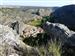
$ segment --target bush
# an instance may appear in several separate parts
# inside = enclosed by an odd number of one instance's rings
[[[27,24],[38,27],[38,26],[41,27],[42,27],[42,26],[45,22],[49,20],[49,16],[45,16],[41,19],[34,19],[28,22]]]
[[[38,48],[39,50],[40,56],[61,56],[61,44],[59,43],[56,42],[58,41],[50,41],[52,42],[47,45],[49,46],[43,46]]]
[[[49,44],[49,48],[48,49],[50,53],[52,52],[54,56],[61,56],[61,43],[56,41],[53,41]]]
[[[41,19],[35,19],[37,20],[34,19],[27,23],[28,24],[33,26],[37,26],[37,27],[42,25],[42,23]]]
[[[42,35],[44,34],[41,34],[36,37],[35,38],[31,37],[25,39],[24,42],[29,45],[34,47],[38,48],[40,56],[61,56],[61,43],[56,41],[55,39],[54,41],[50,39],[51,38],[45,35],[47,34]]]

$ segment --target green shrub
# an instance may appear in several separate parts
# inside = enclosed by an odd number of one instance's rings
[[[57,40],[54,41],[49,39],[48,36],[44,35],[45,36],[39,35],[41,36],[38,36],[34,38],[33,37],[27,38],[24,40],[25,43],[31,46],[36,47],[38,48],[40,56],[51,56],[49,55],[56,56],[61,56],[61,43],[56,41]]]
[[[61,44],[56,42],[57,41],[52,41],[52,42],[47,45],[49,46],[41,47],[37,48],[39,49],[40,56],[47,56],[45,55],[50,56],[61,56]]]
[[[39,46],[38,48],[40,56],[61,56],[61,45],[59,44],[55,41],[51,41],[48,45],[44,46]]]
[[[34,19],[28,22],[27,24],[34,26],[38,26],[37,27],[39,26],[42,27],[42,26],[45,22],[49,20],[49,16],[45,16],[41,19]]]
[[[41,33],[37,34],[37,38],[36,36],[35,38],[31,36],[32,37],[25,38],[23,41],[27,44],[34,47],[34,46],[38,47],[37,46],[47,45],[48,41],[49,40],[50,40],[49,36],[45,33]]]
[[[28,24],[34,26],[41,26],[42,24],[42,23],[41,19],[37,19],[35,20],[36,19],[32,20],[26,24]]]
[[[43,20],[42,18],[43,22],[44,22],[48,21],[50,17],[51,16],[43,16]]]
[[[50,43],[49,44],[49,49],[48,47],[49,52],[52,52],[54,56],[61,56],[61,43],[56,41],[57,40],[53,41]]]

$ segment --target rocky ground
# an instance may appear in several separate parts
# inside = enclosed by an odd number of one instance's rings
[[[41,9],[39,8],[24,8],[26,9],[22,8],[4,8],[6,7],[2,8],[1,6],[0,11],[0,56],[38,56],[42,55],[39,51],[38,49],[39,45],[36,46],[37,40],[39,40],[38,36],[37,38],[38,34],[43,34],[39,36],[41,37],[40,38],[43,36],[44,30],[38,25],[41,25],[42,18],[45,16],[49,16],[52,11],[52,8],[44,8],[46,9],[42,8]],[[32,38],[32,41],[34,38],[34,41],[30,42],[29,42]],[[33,43],[31,45],[28,43]],[[36,47],[33,46],[35,45]],[[28,39],[29,41],[27,41]],[[35,40],[35,44],[34,43]]]
[[[4,8],[6,7],[2,8],[1,6],[0,11],[0,56],[75,56],[74,51],[75,53],[75,31],[70,29],[69,27],[68,29],[68,26],[64,24],[58,23],[54,22],[56,23],[49,22],[51,21],[49,20],[53,18],[49,15],[53,15],[51,13],[53,12],[54,14],[55,8],[53,11],[53,8],[32,8],[34,9],[30,8],[26,8],[22,7],[14,8],[10,7],[12,8]]]

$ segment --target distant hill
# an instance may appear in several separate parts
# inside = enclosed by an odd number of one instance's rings
[[[21,21],[25,23],[26,22],[33,19],[40,18],[44,16],[49,16],[54,10],[55,12],[55,9],[59,8],[57,7],[36,7],[22,6],[0,6],[0,24],[7,24],[12,21],[12,22],[15,21]]]

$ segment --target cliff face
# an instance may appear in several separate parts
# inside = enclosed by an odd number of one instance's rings
[[[66,5],[68,6],[64,6],[57,9],[51,14],[52,18],[51,16],[52,19],[51,22],[59,23],[64,24],[69,28],[72,30],[75,30],[75,5]]]

